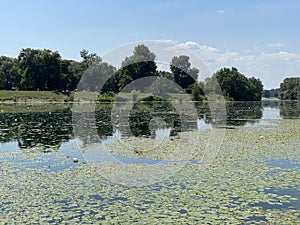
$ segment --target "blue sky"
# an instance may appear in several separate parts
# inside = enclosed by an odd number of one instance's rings
[[[0,0],[0,16],[1,34],[0,55],[17,57],[21,49],[26,47],[56,50],[65,58],[80,60],[79,51],[85,49],[102,55],[119,46],[131,42],[146,40],[172,40],[180,45],[188,48],[196,53],[214,70],[227,66],[237,67],[244,75],[259,77],[263,82],[266,88],[278,87],[283,78],[287,76],[300,76],[300,31],[299,27],[300,17],[300,1],[294,0],[254,0],[250,1],[234,0],[145,0],[109,1],[87,0]]]

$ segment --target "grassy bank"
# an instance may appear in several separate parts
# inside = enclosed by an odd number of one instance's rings
[[[3,103],[5,104],[0,104],[0,114],[3,113],[16,113],[43,112],[53,112],[55,111],[67,109],[71,107],[70,104],[62,103],[58,103],[52,104],[54,103],[43,104],[45,103],[37,104],[17,103]]]
[[[11,91],[1,90],[0,93],[0,102],[20,102],[24,103],[39,102],[66,102],[72,100],[72,94],[70,95],[65,95],[60,93],[56,93],[48,91]]]
[[[0,90],[0,103],[49,103],[54,102],[59,103],[77,101],[92,101],[103,102],[126,101],[132,101],[139,100],[143,99],[149,101],[157,101],[161,99],[157,96],[153,98],[147,99],[151,94],[147,93],[142,93],[138,92],[134,94],[135,93],[121,93],[117,94],[111,93],[106,93],[100,94],[97,92],[76,92],[78,93],[70,92],[68,95],[57,92],[45,91],[12,91]],[[177,94],[173,93],[168,95],[161,94],[162,98],[167,100],[188,101],[195,100],[191,94]],[[231,98],[214,95],[210,96],[202,96],[202,94],[199,98],[200,101],[225,100],[226,101],[235,101]]]

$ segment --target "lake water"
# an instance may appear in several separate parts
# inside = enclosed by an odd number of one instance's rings
[[[224,120],[216,122],[210,112],[209,104],[201,103],[194,104],[198,114],[183,124],[181,115],[168,103],[156,103],[135,105],[126,116],[114,115],[112,104],[99,104],[91,115],[85,114],[79,118],[84,119],[77,123],[72,104],[27,105],[21,104],[0,104],[0,165],[2,176],[1,188],[0,221],[6,223],[47,223],[54,224],[77,223],[88,224],[99,221],[109,224],[155,223],[162,224],[171,222],[197,224],[201,223],[222,224],[226,223],[239,224],[259,224],[264,223],[295,224],[300,221],[299,193],[300,143],[300,102],[262,101],[264,102],[242,102],[228,103]],[[106,179],[112,169],[107,170],[90,164],[89,160],[102,166],[112,162],[117,167],[128,168],[132,171],[142,168],[173,164],[184,164],[181,169],[157,183],[146,186],[130,186]],[[210,166],[204,170],[198,169],[202,164],[203,156],[197,155],[202,142],[213,130],[224,131],[225,137],[220,147],[220,151]],[[178,154],[187,154],[191,145],[189,141],[179,142],[189,133],[200,137],[193,154],[186,157],[177,157]],[[163,151],[155,156],[151,151],[160,147]],[[121,169],[122,175],[131,178],[132,174]],[[148,176],[160,176],[154,172]],[[142,152],[146,147],[151,152]],[[97,148],[93,147],[96,142]]]

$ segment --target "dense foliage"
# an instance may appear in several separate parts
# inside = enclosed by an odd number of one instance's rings
[[[155,61],[155,57],[156,57],[154,53],[150,51],[148,47],[144,45],[137,45],[133,51],[133,55],[125,58],[123,61],[120,69],[110,76],[108,76],[109,78],[102,89],[103,92],[108,92],[108,91],[116,93],[124,89],[125,86],[134,81],[134,88],[144,92],[149,85],[150,84],[145,84],[141,78],[149,76],[155,76],[157,67]]]
[[[284,80],[280,85],[280,99],[285,100],[300,100],[300,78],[294,77],[296,78],[288,78],[284,79]]]
[[[263,86],[262,82],[258,79],[253,77],[249,78],[242,74],[235,68],[223,68],[217,72],[210,78],[206,79],[206,84],[207,92],[215,92],[216,87],[215,87],[218,83],[222,90],[224,95],[228,98],[238,101],[257,101],[261,100],[262,95],[263,91]]]
[[[190,57],[182,55],[184,56],[175,57],[174,56],[171,62],[170,68],[174,76],[174,78],[175,82],[183,88],[187,88],[195,83],[196,80],[197,82],[199,70],[196,68],[195,67],[191,68],[191,63],[189,62],[189,58]]]
[[[13,89],[26,90],[47,90],[51,91],[56,90],[74,90],[76,87],[82,73],[84,69],[81,63],[71,60],[63,60],[58,52],[54,52],[50,50],[41,50],[26,48],[28,49],[22,49],[17,59],[4,56],[0,57],[0,89],[5,89],[9,90]]]
[[[198,76],[199,70],[191,65],[189,57],[184,55],[174,56],[170,63],[170,71],[162,71],[157,69],[156,60],[156,56],[146,45],[137,45],[134,49],[132,55],[125,58],[122,63],[120,68],[116,68],[108,63],[102,61],[101,57],[94,53],[90,53],[85,50],[80,51],[81,61],[79,62],[72,60],[62,59],[59,53],[46,49],[42,50],[27,48],[22,50],[17,58],[12,58],[4,56],[0,56],[0,89],[10,90],[15,89],[19,90],[72,91],[76,89],[88,91],[97,91],[111,95],[122,91],[130,84],[132,90],[137,90],[141,92],[155,90],[158,92],[179,93],[183,90],[187,93],[192,95],[192,99],[197,100],[204,100],[204,94],[213,93],[223,95],[228,99],[239,101],[260,101],[262,96],[267,97],[275,97],[279,96],[282,99],[299,99],[300,93],[299,82],[299,78],[289,78],[285,79],[280,88],[280,94],[278,89],[267,90],[263,91],[263,83],[258,79],[253,77],[249,78],[242,74],[235,68],[223,68],[215,73],[211,78],[207,78],[204,82],[198,82]],[[156,77],[157,82],[145,81],[144,77]],[[166,80],[170,81],[178,85],[172,86]],[[218,91],[217,84],[219,84],[222,91]]]
[[[279,98],[279,93],[280,89],[278,88],[274,89],[266,90],[263,91],[263,97],[268,98]]]

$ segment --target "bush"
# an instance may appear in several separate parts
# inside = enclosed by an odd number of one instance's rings
[[[140,96],[140,91],[134,89],[134,90],[131,91],[132,97],[132,99],[134,102],[137,101],[139,94]]]
[[[103,93],[105,94],[100,94],[97,99],[97,101],[104,102],[112,102],[116,100],[115,96],[110,93]]]

